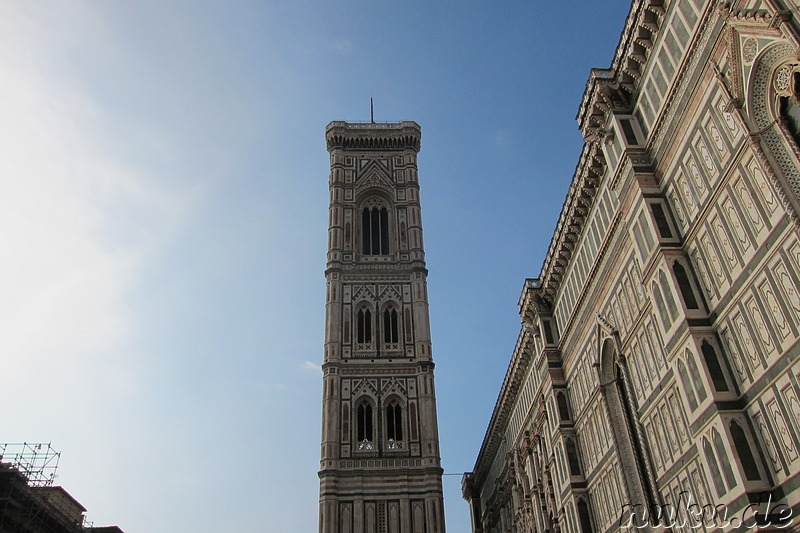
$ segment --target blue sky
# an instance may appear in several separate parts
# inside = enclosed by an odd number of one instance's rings
[[[3,407],[0,442],[49,441],[63,453],[57,481],[87,507],[95,524],[118,524],[128,532],[315,531],[317,526],[319,435],[328,162],[323,127],[331,120],[366,121],[373,96],[376,121],[416,120],[424,131],[419,162],[443,464],[449,475],[471,470],[519,330],[516,305],[524,278],[537,276],[582,145],[574,118],[590,68],[610,65],[629,2],[338,2],[173,1],[0,2],[0,243],[0,397]],[[460,498],[460,475],[445,476],[447,522],[450,533],[468,531],[468,509]]]

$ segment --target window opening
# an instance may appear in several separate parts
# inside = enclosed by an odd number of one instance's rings
[[[761,476],[758,469],[757,464],[744,431],[736,421],[732,421],[730,425],[730,430],[739,459],[745,473],[745,477],[750,481],[760,480]]]
[[[372,342],[372,322],[371,311],[368,309],[359,309],[357,316],[357,342],[360,344],[367,344]]]
[[[637,145],[639,144],[632,126],[630,119],[621,119],[620,123],[628,145]]]
[[[557,393],[556,397],[558,405],[560,419],[563,421],[566,421],[570,419],[569,411],[565,394],[561,393]]]
[[[662,238],[672,238],[672,233],[665,213],[661,204],[659,202],[650,204],[656,223],[659,233]]]
[[[373,442],[373,418],[372,407],[370,403],[366,402],[359,405],[357,413],[357,440],[359,444],[359,450],[373,450],[372,440]]]
[[[386,434],[389,445],[389,449],[393,449],[400,448],[400,444],[396,441],[402,441],[403,437],[402,424],[402,411],[400,406],[397,402],[393,402],[386,407],[386,412],[387,430]]]
[[[383,314],[384,344],[396,344],[399,342],[398,327],[398,316],[397,311],[392,307],[388,307]]]
[[[703,341],[701,348],[706,365],[711,375],[714,388],[719,392],[725,392],[730,391],[715,350],[707,341]]]
[[[567,455],[569,466],[570,474],[574,476],[581,476],[581,470],[576,446],[573,438],[568,438],[566,441],[566,447]]]
[[[595,533],[591,522],[591,514],[587,502],[582,499],[578,501],[577,506],[581,529],[581,533]]]
[[[677,281],[683,299],[687,309],[698,309],[699,307],[693,291],[686,271],[682,264],[677,261],[673,263],[673,272]]]
[[[364,255],[385,255],[389,253],[388,210],[384,207],[365,207],[362,212],[362,250]]]

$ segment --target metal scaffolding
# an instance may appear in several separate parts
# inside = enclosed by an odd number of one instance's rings
[[[52,486],[55,479],[61,452],[54,450],[50,443],[0,443],[0,462],[10,463],[26,477],[30,486],[39,487],[45,487]]]

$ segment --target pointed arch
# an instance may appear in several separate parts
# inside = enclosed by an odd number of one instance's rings
[[[354,338],[357,344],[357,349],[371,349],[373,338],[374,325],[373,308],[372,304],[366,301],[362,301],[355,305],[354,329],[355,328]]]
[[[579,520],[581,533],[594,533],[594,527],[593,527],[589,505],[585,498],[579,498],[577,505],[578,516]]]
[[[565,446],[569,468],[569,472],[571,476],[582,476],[582,471],[578,455],[578,451],[574,436],[570,436],[565,441]]]
[[[717,353],[711,344],[708,343],[707,340],[703,340],[701,346],[701,350],[707,368],[712,379],[712,382],[716,391],[721,392],[727,392],[730,390],[719,360]]]
[[[380,196],[372,196],[362,203],[361,208],[361,253],[366,256],[375,255],[385,255],[389,254],[390,248],[390,233],[389,206],[388,202]]]
[[[741,465],[744,471],[747,481],[754,481],[761,480],[761,475],[755,458],[744,430],[737,421],[732,420],[729,427],[732,439]]]
[[[374,410],[375,403],[373,399],[366,395],[363,395],[356,400],[355,405],[355,433],[357,449],[363,451],[374,450],[375,429]]]
[[[645,478],[649,469],[640,432],[633,407],[633,401],[625,382],[624,364],[619,355],[619,342],[615,332],[612,336],[601,336],[602,326],[598,328],[599,356],[599,379],[602,393],[608,413],[616,451],[623,471],[623,478],[627,492],[627,501],[634,505],[640,504],[646,507],[656,503],[656,493]]]
[[[672,269],[680,291],[684,303],[687,309],[693,310],[699,308],[699,306],[686,270],[680,262],[676,260],[673,262]]]
[[[571,420],[570,412],[565,392],[561,391],[556,392],[556,398],[560,421],[567,421]]]
[[[399,348],[400,332],[400,315],[398,311],[400,308],[399,304],[393,301],[390,301],[383,306],[381,317],[382,336],[382,341],[385,347],[395,349]]]

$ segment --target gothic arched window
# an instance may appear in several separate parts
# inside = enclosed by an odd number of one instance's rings
[[[581,469],[579,460],[578,455],[577,447],[574,438],[566,438],[566,450],[569,467],[570,474],[574,476],[581,476]]]
[[[706,365],[711,376],[714,387],[718,392],[725,392],[730,391],[715,350],[707,341],[703,341],[701,348]]]
[[[388,345],[391,344],[396,344],[399,342],[398,323],[398,316],[397,312],[393,306],[388,306],[383,314],[383,323],[384,343]]]
[[[578,513],[580,524],[580,528],[581,533],[593,533],[594,531],[591,520],[591,515],[588,504],[585,499],[580,499],[577,505]]]
[[[775,82],[778,93],[778,112],[780,117],[793,137],[796,143],[800,144],[800,72],[798,72],[796,65],[786,65],[776,71],[777,72]]]
[[[365,207],[362,212],[362,251],[364,255],[385,255],[389,253],[389,236],[388,213],[387,208],[374,206],[372,207]]]
[[[367,308],[361,308],[357,314],[357,332],[356,339],[358,344],[367,344],[372,342],[372,312]]]
[[[389,442],[401,441],[403,438],[402,421],[402,410],[399,404],[395,400],[386,406],[386,437]]]
[[[677,281],[682,296],[687,309],[698,309],[699,307],[693,291],[686,271],[682,264],[677,261],[673,263],[673,272]]]
[[[730,426],[731,435],[741,464],[744,470],[747,480],[752,481],[760,480],[761,478],[755,458],[753,454],[746,436],[741,426],[735,421],[731,421]]]
[[[556,396],[558,406],[559,416],[561,421],[565,421],[570,420],[569,410],[565,394],[563,393],[557,393]]]
[[[371,443],[373,440],[373,410],[372,406],[367,400],[358,405],[357,412],[356,437],[360,449],[372,449]]]

